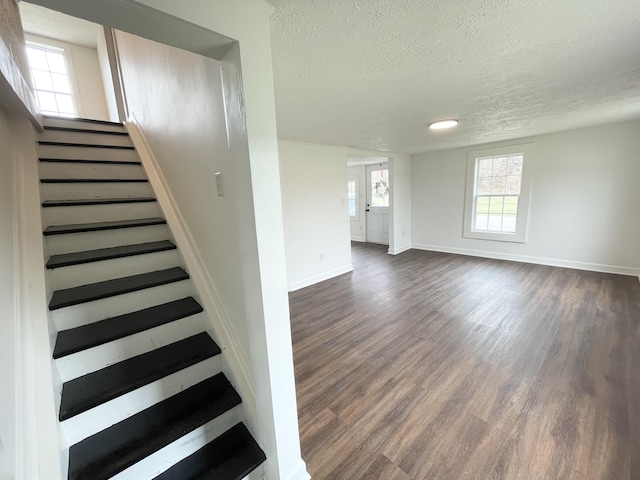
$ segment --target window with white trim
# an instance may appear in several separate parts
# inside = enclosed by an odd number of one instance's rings
[[[60,116],[72,117],[76,116],[76,112],[67,65],[63,49],[37,44],[27,43],[27,51],[34,87],[34,92],[42,113]]]
[[[471,238],[525,243],[526,238],[534,152],[533,143],[469,152],[468,157],[464,225],[464,237]]]
[[[352,221],[356,221],[358,217],[358,204],[357,200],[358,196],[357,180],[355,176],[348,176],[348,188],[347,192],[348,206],[349,216]]]

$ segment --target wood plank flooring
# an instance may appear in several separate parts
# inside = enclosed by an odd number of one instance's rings
[[[355,271],[290,294],[294,355],[302,453],[314,480],[504,479],[511,480],[640,480],[640,284],[638,278],[412,250],[393,257],[386,254],[387,247],[355,243],[352,248]]]

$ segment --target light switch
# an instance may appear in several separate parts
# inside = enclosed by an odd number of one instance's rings
[[[221,196],[220,197],[224,196],[222,180],[222,173],[220,172],[215,172],[214,175],[215,179],[217,196]]]

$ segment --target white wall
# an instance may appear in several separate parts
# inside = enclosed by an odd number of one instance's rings
[[[391,207],[391,230],[389,250],[389,254],[398,254],[411,248],[412,224],[412,164],[410,155],[393,154],[389,163],[391,184],[390,199]]]
[[[3,147],[0,156],[0,213],[0,318],[2,318],[2,335],[0,335],[0,384],[4,386],[0,390],[0,479],[11,479],[17,476],[16,456],[18,452],[17,443],[17,408],[18,402],[16,389],[17,381],[16,374],[17,370],[16,357],[20,351],[17,342],[19,328],[15,305],[14,264],[16,260],[16,246],[14,242],[14,165],[12,139],[13,133],[10,119],[0,108],[0,143]]]
[[[106,105],[109,117],[108,121],[119,122],[126,119],[120,119],[114,85],[115,72],[112,71],[112,67],[110,62],[106,40],[104,33],[102,32],[104,34],[98,35],[96,51],[103,85]]]
[[[483,147],[535,142],[535,161],[527,243],[522,244],[462,238],[467,151],[477,150],[478,146],[422,154],[413,156],[412,186],[413,226],[412,242],[415,248],[526,261],[538,263],[636,275],[640,275],[640,222],[637,215],[640,210],[640,122],[635,121],[570,131],[489,145]]]
[[[169,184],[172,193],[193,236],[206,268],[210,274],[237,336],[247,352],[249,343],[237,238],[236,211],[233,199],[234,174],[228,150],[220,66],[218,61],[144,39],[119,31],[115,31],[128,107],[143,131]],[[214,172],[221,172],[225,189],[224,196],[217,196]]]
[[[25,33],[26,40],[64,49],[69,66],[73,92],[78,116],[91,119],[110,120],[100,66],[96,49],[91,48],[36,35]]]
[[[410,248],[411,228],[411,156],[402,154],[370,151],[337,146],[311,144],[279,140],[279,146],[287,267],[290,290],[294,290],[325,280],[352,270],[350,241],[366,241],[366,178],[364,165],[347,167],[347,159],[388,158],[391,184],[390,232],[389,253],[399,253]],[[349,175],[357,176],[360,182],[359,217],[357,221],[350,221],[347,200],[347,180]]]
[[[347,159],[345,149],[338,147],[323,146],[280,141],[279,148],[285,240],[289,289],[295,290],[352,270],[351,259],[349,221],[347,202]]]
[[[357,206],[357,215],[354,219],[350,217],[350,237],[351,241],[366,242],[366,185],[365,181],[366,177],[365,165],[349,166],[347,172],[348,177],[353,178],[356,182],[357,187],[356,188],[357,196],[356,200]]]

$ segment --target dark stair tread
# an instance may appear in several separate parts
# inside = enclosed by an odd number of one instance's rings
[[[173,396],[70,447],[69,454],[69,480],[99,480],[108,479],[156,451],[215,418],[240,403],[241,399],[226,378],[221,373]]]
[[[239,423],[191,455],[182,460],[154,479],[156,480],[241,480],[266,460],[266,456],[249,432],[244,424]]]
[[[100,160],[78,159],[73,159],[51,158],[42,157],[38,159],[42,162],[57,163],[95,164],[122,165],[141,165],[141,161],[128,161],[106,160]]]
[[[151,218],[124,220],[78,224],[60,225],[49,226],[43,232],[45,236],[62,234],[66,234],[88,232],[127,228],[140,227],[167,224],[165,219],[154,217],[156,218]]]
[[[121,338],[131,335],[202,312],[203,308],[192,296],[182,299],[119,316],[58,332],[53,355],[56,359]]]
[[[158,252],[177,249],[176,245],[167,239],[162,241],[150,242],[138,244],[126,245],[115,247],[70,253],[51,256],[47,263],[46,268],[51,269],[113,259],[133,256]]]
[[[69,142],[47,141],[38,141],[38,145],[51,146],[71,147],[94,148],[114,149],[127,150],[134,150],[134,146],[122,145],[110,145],[96,144],[74,143]]]
[[[56,131],[71,132],[78,133],[97,134],[101,134],[121,136],[129,136],[128,132],[124,131],[117,131],[103,130],[84,128],[65,127],[57,126],[49,126],[45,125],[43,130]]]
[[[155,202],[157,200],[152,197],[134,197],[130,198],[107,198],[85,199],[59,200],[48,200],[42,203],[42,207],[60,207],[75,206],[98,205],[118,204]]]
[[[188,279],[188,275],[180,266],[168,269],[114,279],[56,291],[54,293],[49,304],[49,309],[52,310],[110,297]]]
[[[124,126],[123,122],[115,122],[103,120],[91,119],[79,117],[63,117],[51,115],[43,115],[43,118],[47,119],[56,120],[71,121],[82,122],[86,122],[105,125]]]
[[[113,399],[221,353],[222,352],[208,334],[204,332],[193,336],[123,361],[102,369],[64,383],[63,388],[59,416],[59,420],[63,421]]]
[[[46,178],[39,181],[45,184],[58,184],[81,183],[147,183],[150,181],[147,179],[129,179],[107,178]]]

